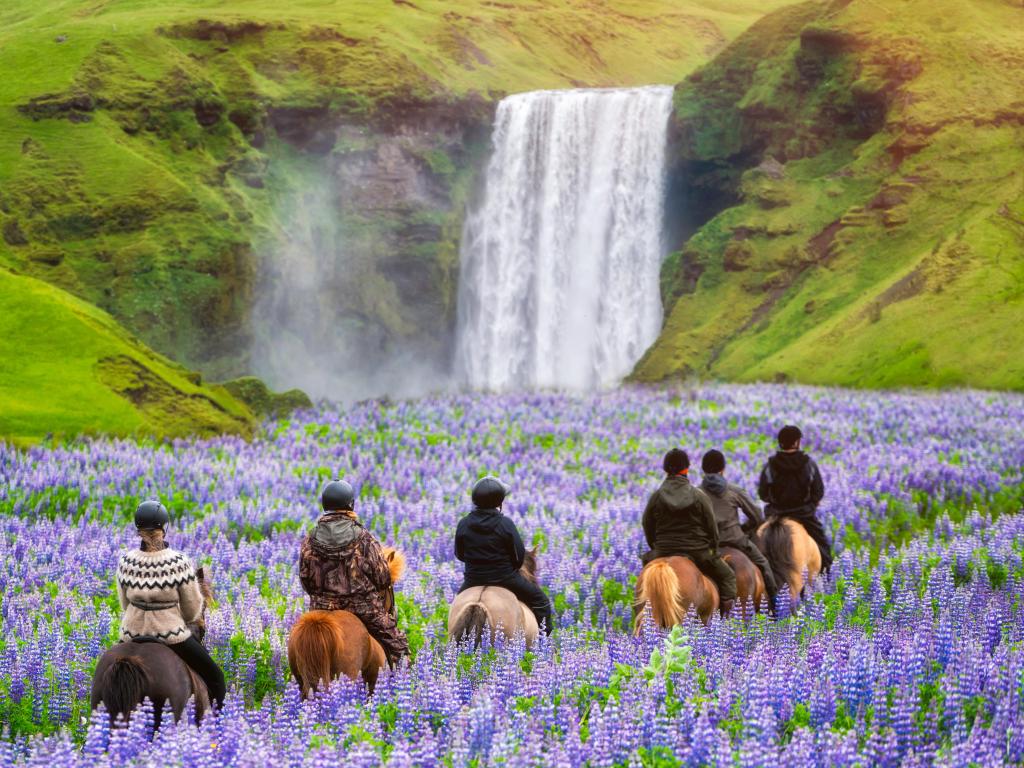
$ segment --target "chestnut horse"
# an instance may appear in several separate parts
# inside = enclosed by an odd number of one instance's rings
[[[821,557],[819,548],[800,523],[790,518],[773,516],[759,527],[754,540],[759,549],[765,554],[777,578],[785,581],[789,586],[792,602],[797,603],[807,585],[811,585],[821,570]],[[805,571],[807,576],[806,586],[804,580]]]
[[[371,693],[374,689],[380,669],[386,665],[386,657],[382,647],[369,633],[361,620],[352,612],[341,610],[330,611],[312,610],[303,614],[293,626],[289,634],[287,646],[289,667],[300,688],[303,699],[322,686],[326,691],[332,681],[343,674],[352,680],[361,675]],[[384,554],[389,566],[392,583],[397,583],[405,572],[406,563],[404,555],[393,548],[385,547]]]
[[[721,555],[735,573],[737,586],[737,604],[744,619],[751,618],[750,612],[756,613],[768,607],[768,603],[763,575],[758,567],[740,550],[727,546],[721,548]]]
[[[654,620],[658,626],[668,629],[682,621],[691,606],[704,624],[708,624],[720,602],[718,589],[714,582],[703,574],[691,559],[681,556],[654,559],[643,568],[636,585],[634,611],[634,630],[638,635],[641,629],[644,604],[650,603]],[[764,603],[765,589],[763,578],[758,568],[739,550],[725,546],[721,551],[722,556],[736,574],[738,602],[744,618],[749,618],[748,610],[758,611]]]
[[[636,584],[634,610],[634,632],[639,635],[642,626],[644,604],[650,603],[654,620],[658,626],[667,629],[681,622],[690,608],[694,609],[703,623],[707,624],[719,606],[719,596],[717,588],[711,579],[705,576],[691,559],[683,556],[671,556],[654,559],[643,568]]]
[[[195,673],[169,647],[153,638],[118,643],[106,651],[98,661],[93,677],[90,708],[95,709],[103,702],[112,724],[119,715],[127,722],[133,710],[146,698],[150,698],[154,709],[154,726],[160,728],[164,706],[169,704],[176,720],[179,719],[189,699],[195,697],[195,718],[200,721],[209,706],[208,692],[201,678]],[[199,620],[187,626],[200,643],[205,635],[205,608],[213,601],[213,593],[204,568],[200,567],[195,571],[204,600],[204,608]]]
[[[519,631],[523,632],[527,647],[532,647],[539,633],[539,627],[533,612],[510,591],[498,586],[471,587],[458,594],[451,604],[448,616],[448,640],[461,640],[469,633],[473,638],[475,647],[481,643],[484,629],[488,627],[492,643],[499,625],[504,635],[510,639]],[[520,572],[527,580],[537,584],[537,571],[536,548],[527,552]]]

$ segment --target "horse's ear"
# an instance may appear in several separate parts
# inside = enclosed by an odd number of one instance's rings
[[[201,566],[196,569],[196,574],[198,581],[202,582],[206,580],[205,566]]]
[[[530,555],[536,557],[539,547],[537,546],[533,546],[529,551]]]
[[[394,560],[395,556],[395,550],[392,549],[387,552],[386,559],[387,562],[391,562]]]

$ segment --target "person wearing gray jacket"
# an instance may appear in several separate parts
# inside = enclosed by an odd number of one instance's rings
[[[768,560],[744,532],[740,525],[738,511],[742,510],[754,525],[760,526],[764,521],[761,509],[741,487],[727,482],[724,476],[726,462],[722,452],[712,449],[703,455],[701,464],[703,479],[700,487],[710,499],[718,527],[719,543],[722,547],[732,547],[744,553],[758,568],[762,573],[769,599],[773,601],[777,591],[777,584]]]

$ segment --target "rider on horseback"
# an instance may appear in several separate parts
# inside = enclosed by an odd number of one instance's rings
[[[121,642],[159,641],[175,652],[205,682],[211,700],[218,708],[222,705],[226,690],[223,673],[188,626],[201,618],[204,600],[193,565],[185,555],[167,547],[164,538],[164,528],[169,522],[168,512],[159,501],[151,500],[140,503],[133,518],[141,540],[139,549],[124,553],[120,558],[116,578],[118,599],[124,612],[121,624]]]
[[[759,497],[766,502],[766,515],[791,518],[802,525],[820,549],[822,570],[828,572],[832,562],[831,548],[823,526],[815,514],[818,506],[824,495],[824,486],[821,474],[815,462],[800,449],[802,434],[798,426],[786,425],[778,433],[779,451],[769,459],[761,474],[759,484]]]
[[[303,541],[300,553],[300,582],[311,599],[311,608],[315,610],[345,610],[354,614],[365,624],[367,631],[380,643],[391,667],[410,652],[407,639],[398,627],[391,574],[380,544],[361,524],[354,513],[355,494],[351,485],[343,481],[327,483],[322,493],[321,502],[325,513],[318,520],[315,528]]]
[[[472,587],[483,586],[500,586],[510,591],[533,612],[539,626],[543,626],[549,635],[553,628],[553,613],[549,599],[539,586],[531,582],[520,573],[525,559],[526,551],[517,527],[512,520],[502,514],[501,507],[510,488],[494,477],[485,477],[477,482],[472,491],[473,510],[459,521],[455,538],[455,556],[465,563],[464,580],[458,591],[462,592]]]
[[[640,558],[646,564],[657,558],[679,555],[690,558],[718,587],[722,614],[727,616],[737,595],[735,574],[718,552],[719,540],[718,527],[711,502],[705,493],[691,484],[688,478],[689,458],[685,451],[676,448],[669,451],[664,458],[663,467],[667,475],[660,488],[651,495],[642,518],[643,530],[650,550]]]
[[[720,546],[732,547],[744,553],[758,568],[762,574],[770,601],[776,596],[777,586],[770,564],[762,552],[753,544],[740,526],[738,510],[742,509],[754,526],[764,522],[760,508],[741,487],[727,482],[723,475],[726,465],[725,458],[721,451],[713,449],[703,455],[701,464],[703,479],[700,487],[709,497],[717,520]]]

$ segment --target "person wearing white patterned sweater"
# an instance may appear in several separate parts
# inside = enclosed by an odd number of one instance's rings
[[[168,548],[164,540],[164,528],[170,520],[166,509],[157,501],[144,501],[137,509],[134,522],[142,540],[139,548],[122,554],[118,566],[116,580],[118,598],[124,613],[121,624],[121,642],[130,642],[142,637],[156,639],[172,650],[203,679],[207,686],[212,701],[220,708],[225,694],[225,683],[223,673],[188,626],[200,619],[204,606],[204,600],[193,564],[183,553]]]

